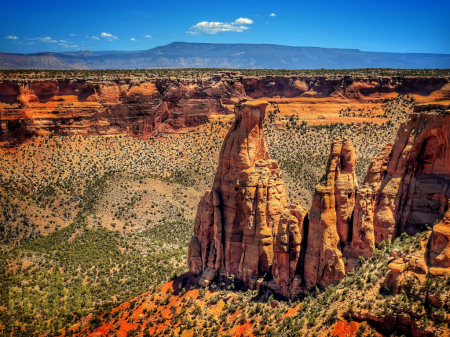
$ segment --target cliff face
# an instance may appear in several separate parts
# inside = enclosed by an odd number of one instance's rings
[[[222,72],[207,78],[197,79],[174,79],[170,78],[144,79],[129,78],[101,79],[71,79],[20,81],[1,80],[0,85],[0,142],[12,145],[25,140],[35,134],[54,132],[59,135],[70,134],[96,135],[125,133],[135,137],[146,139],[160,132],[171,132],[182,128],[195,126],[209,121],[212,114],[228,114],[227,104],[231,104],[240,97],[258,98],[263,97],[294,97],[311,99],[328,98],[337,102],[371,102],[391,93],[413,93],[426,96],[432,95],[434,101],[450,97],[450,85],[446,78],[369,78],[345,76],[336,77],[314,76],[278,76],[244,77],[234,72]]]
[[[401,78],[397,77],[383,78],[367,78],[347,76],[337,77],[315,76],[268,76],[266,77],[247,77],[240,79],[246,94],[250,97],[255,98],[281,96],[282,97],[312,97],[316,98],[335,97],[344,97],[348,99],[354,99],[368,101],[372,99],[370,96],[376,94],[403,93],[407,93],[423,95],[428,95],[435,91],[439,91],[439,95],[450,97],[450,88],[448,80],[443,78]]]
[[[344,273],[341,258],[342,254],[347,260],[346,272],[359,265],[358,256],[371,257],[374,247],[385,240],[393,240],[402,233],[413,235],[424,230],[428,226],[435,226],[429,243],[430,249],[428,264],[441,266],[447,269],[448,215],[442,220],[448,209],[448,201],[450,197],[450,150],[448,146],[450,139],[450,114],[429,114],[419,115],[413,114],[407,123],[400,126],[395,143],[386,145],[370,165],[366,176],[360,189],[354,182],[354,152],[349,144],[338,140],[333,143],[324,181],[317,185],[311,210],[307,252],[305,259],[304,275],[306,288],[312,288],[316,283],[324,287],[343,278]],[[437,268],[432,275],[444,275],[450,271]]]
[[[411,235],[437,223],[429,240],[427,255],[416,264],[430,267],[436,276],[449,274],[449,233],[450,165],[450,115],[439,114],[413,115],[407,123],[401,126],[395,143],[386,145],[370,165],[362,186],[358,187],[355,172],[356,159],[354,147],[348,138],[334,140],[332,145],[325,175],[316,187],[309,215],[298,202],[288,207],[278,165],[268,157],[263,137],[262,122],[266,105],[262,103],[240,103],[235,106],[236,121],[225,138],[212,191],[205,194],[198,208],[195,231],[189,250],[189,266],[192,274],[203,274],[200,283],[206,287],[216,276],[228,277],[232,274],[253,290],[263,286],[287,297],[294,298],[304,290],[309,290],[318,285],[324,288],[341,280],[348,271],[359,265],[358,256],[371,257],[373,249],[383,240],[392,240],[404,232]]]
[[[447,200],[447,210],[442,221],[437,224],[433,228],[429,241],[428,249],[425,253],[425,258],[428,262],[429,269],[429,273],[434,276],[450,276],[450,199]]]
[[[12,145],[36,134],[53,132],[59,135],[72,134],[93,135],[126,133],[146,140],[157,133],[195,126],[208,122],[211,114],[227,114],[228,110],[221,102],[221,98],[232,96],[235,91],[234,87],[219,81],[200,84],[167,79],[149,82],[143,81],[92,82],[80,81],[53,81],[31,82],[26,85],[10,82],[4,82],[0,84],[0,127],[0,141]]]
[[[435,222],[442,219],[447,206],[447,201],[450,195],[450,149],[449,145],[450,137],[450,116],[441,114],[412,115],[410,120],[404,125],[400,127],[397,140],[394,145],[387,168],[387,173],[382,182],[375,209],[374,224],[376,245],[389,238],[393,238],[403,232],[412,235],[424,229],[426,225],[434,226]]]

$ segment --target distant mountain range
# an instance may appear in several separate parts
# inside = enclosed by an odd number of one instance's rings
[[[356,49],[347,49],[308,47],[297,47],[269,44],[228,44],[175,42],[167,45],[147,50],[135,51],[90,51],[84,50],[76,52],[21,54],[0,53],[0,69],[101,69],[158,68],[254,68],[289,69],[321,69],[378,68],[407,68],[411,69],[428,68],[450,68],[450,54],[405,53],[367,52]]]

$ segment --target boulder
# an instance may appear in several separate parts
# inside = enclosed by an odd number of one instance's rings
[[[429,239],[429,249],[427,252],[429,263],[429,273],[434,276],[450,276],[450,206],[450,198],[448,202],[447,210],[444,216],[443,220],[433,227],[433,229]]]

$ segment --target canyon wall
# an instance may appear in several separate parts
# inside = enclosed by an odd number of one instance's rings
[[[449,80],[445,78],[430,78],[385,77],[369,78],[354,76],[268,76],[264,77],[244,77],[239,79],[247,96],[254,98],[281,96],[279,97],[312,97],[316,98],[337,97],[344,97],[348,99],[356,99],[362,101],[370,101],[376,98],[375,95],[380,95],[392,93],[416,94],[426,96],[430,95],[434,92],[442,97],[450,97],[450,89]]]
[[[204,83],[200,86],[194,83],[168,80],[144,81],[133,80],[125,81],[72,81],[68,80],[38,81],[27,83],[19,83],[3,81],[0,85],[0,109],[0,141],[12,145],[25,140],[35,134],[44,134],[52,132],[58,135],[78,134],[83,135],[94,135],[126,134],[144,139],[151,137],[160,132],[168,132],[188,127],[192,127],[209,122],[211,114],[228,114],[228,109],[222,103],[222,98],[232,96],[235,89],[218,81]]]
[[[425,229],[425,225],[433,225],[441,220],[447,207],[447,200],[450,196],[450,114],[413,114],[408,122],[400,127],[397,139],[392,150],[384,179],[377,197],[374,220],[375,241],[377,245],[383,240],[395,237],[404,232],[412,235]]]
[[[188,127],[193,127],[208,122],[213,114],[228,114],[228,106],[241,97],[258,98],[262,97],[287,98],[328,98],[342,103],[357,102],[375,102],[392,93],[411,93],[430,97],[430,101],[443,100],[450,98],[450,84],[447,78],[368,78],[352,76],[277,76],[245,77],[236,72],[221,72],[212,76],[195,79],[156,78],[152,79],[138,78],[57,79],[53,80],[0,80],[0,143],[11,146],[21,142],[36,134],[44,134],[52,132],[59,135],[74,134],[88,135],[93,134],[127,134],[131,136],[147,139],[161,132],[171,132]]]
[[[294,298],[318,285],[324,288],[343,279],[345,273],[359,265],[359,257],[371,258],[373,249],[384,240],[392,240],[404,232],[412,235],[436,224],[431,235],[425,264],[434,270],[433,275],[450,275],[449,251],[450,149],[450,115],[440,113],[412,114],[408,122],[400,126],[395,143],[386,145],[372,161],[362,185],[358,186],[355,174],[356,158],[354,147],[349,139],[337,139],[332,144],[325,174],[316,187],[311,209],[308,213],[298,202],[288,206],[283,182],[280,178],[280,171],[275,161],[269,159],[264,142],[262,124],[266,102],[239,102],[235,107],[236,120],[225,139],[220,155],[219,164],[212,191],[206,193],[198,208],[194,236],[190,245],[188,261],[190,273],[201,275],[200,284],[206,286],[216,277],[229,278],[232,274],[251,289],[266,287],[288,298]]]

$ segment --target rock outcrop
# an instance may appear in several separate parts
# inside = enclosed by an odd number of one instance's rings
[[[356,157],[354,147],[348,138],[334,140],[332,144],[325,175],[315,189],[312,206],[309,213],[298,203],[287,206],[284,184],[280,177],[280,170],[275,161],[269,159],[264,140],[262,127],[266,103],[242,101],[235,106],[236,120],[225,139],[221,150],[218,168],[212,191],[206,193],[199,204],[194,235],[189,250],[189,268],[194,275],[202,274],[200,284],[206,286],[217,276],[228,277],[232,274],[253,290],[265,286],[288,298],[294,298],[304,290],[310,290],[317,285],[324,287],[339,282],[347,272],[359,265],[359,257],[371,258],[374,248],[384,240],[392,240],[404,231],[411,235],[435,224],[429,240],[427,253],[411,256],[398,253],[389,265],[390,271],[386,283],[393,289],[400,289],[408,268],[418,275],[432,274],[438,276],[450,274],[450,148],[450,115],[441,114],[413,115],[407,123],[401,126],[395,143],[386,145],[370,165],[360,189],[355,175]]]
[[[263,122],[267,103],[255,101],[250,103],[244,101],[236,104],[235,109],[236,120],[225,138],[220,154],[218,168],[211,192],[207,192],[200,202],[195,223],[195,234],[190,245],[189,256],[189,269],[195,274],[199,274],[200,264],[202,276],[199,283],[206,287],[218,274],[227,277],[234,275],[247,286],[253,289],[259,287],[272,272],[274,276],[271,286],[286,296],[290,296],[290,285],[295,282],[300,283],[301,253],[302,233],[307,212],[297,203],[288,208],[284,184],[280,177],[280,170],[276,162],[269,159],[263,133]]]
[[[351,244],[344,247],[343,254],[347,259],[349,267],[357,265],[356,258],[360,256],[367,258],[372,256],[372,252],[375,247],[374,224],[374,211],[379,191],[387,169],[387,165],[392,148],[392,144],[387,144],[370,164],[362,185],[357,192],[354,212],[352,226],[353,227]]]
[[[307,233],[308,213],[299,202],[295,202],[287,209],[285,209],[281,216],[278,227],[274,235],[274,257],[272,269],[273,281],[268,284],[268,287],[288,298],[295,298],[301,291],[300,285],[302,284],[303,279],[302,275],[305,250],[304,240]]]
[[[329,102],[335,102],[339,104],[377,102],[387,94],[398,92],[406,92],[428,96],[432,102],[447,100],[450,96],[450,84],[446,78],[397,78],[389,77],[376,79],[356,76],[244,76],[237,72],[219,72],[208,77],[184,79],[168,78],[66,78],[39,80],[25,78],[17,80],[0,78],[0,142],[12,146],[24,141],[36,134],[46,134],[52,132],[57,135],[81,134],[86,135],[126,134],[146,140],[162,132],[171,132],[208,122],[212,114],[228,114],[228,106],[241,97],[260,98],[260,97],[291,98],[298,97],[300,101],[328,98]],[[21,86],[28,87],[30,91],[21,95]],[[434,104],[421,107],[425,109],[437,106]],[[282,104],[289,104],[289,99]]]
[[[375,207],[374,222],[375,242],[377,246],[381,241],[395,238],[400,233],[405,232],[411,235],[423,230],[427,225],[432,226],[443,218],[447,205],[447,201],[450,196],[450,145],[450,115],[438,114],[413,114],[408,122],[400,127],[397,139],[392,150],[384,179],[383,179]]]
[[[355,172],[356,157],[354,147],[349,139],[335,140],[332,145],[325,175],[322,182],[316,186],[310,213],[309,231],[308,242],[305,259],[305,271],[304,275],[306,287],[311,288],[318,284],[325,287],[342,279],[345,273],[345,268],[342,258],[341,248],[347,244],[349,237],[349,224],[351,220],[354,208],[357,183]]]
[[[450,192],[450,118],[448,114],[434,113],[436,114],[412,114],[408,122],[400,126],[395,144],[385,146],[370,165],[362,186],[357,192],[355,212],[353,218],[353,235],[351,244],[345,247],[343,253],[348,262],[347,270],[356,265],[358,256],[371,257],[373,249],[385,240],[393,240],[402,233],[413,235],[435,225],[428,242],[429,248],[427,255],[408,256],[396,255],[394,261],[389,266],[390,272],[386,281],[390,288],[399,289],[403,279],[407,264],[414,269],[416,275],[424,275],[428,272],[433,275],[444,275],[450,272],[446,250],[448,239],[448,215]]]
[[[429,273],[433,276],[450,276],[450,198],[447,204],[447,210],[442,221],[433,227],[429,242],[428,250],[426,256],[428,260],[429,268]]]
[[[124,79],[113,81],[103,81],[65,80],[33,81],[24,86],[19,82],[3,81],[0,85],[0,141],[12,146],[26,140],[36,134],[47,134],[52,132],[56,135],[97,135],[126,134],[143,139],[148,139],[162,132],[172,132],[185,128],[194,127],[209,122],[212,114],[229,114],[228,108],[222,104],[222,99],[240,93],[243,88],[224,82],[219,79],[201,82],[193,80],[180,81],[171,79],[144,80]]]
[[[411,276],[424,284],[427,274],[437,277],[450,276],[450,153],[448,144],[450,140],[450,115],[441,113],[429,113],[427,114],[413,114],[408,122],[400,127],[397,139],[392,147],[385,147],[370,167],[363,186],[358,195],[373,196],[371,205],[365,201],[361,201],[361,209],[355,208],[354,235],[356,234],[360,225],[365,223],[361,219],[368,219],[368,224],[373,223],[375,245],[379,245],[384,240],[392,240],[403,233],[412,235],[432,226],[432,231],[422,235],[422,248],[411,254],[407,252],[392,251],[393,260],[388,265],[389,271],[383,284],[394,293],[401,293]],[[353,255],[361,254],[366,257],[371,255],[370,247],[373,248],[372,235],[363,237],[351,246]],[[364,211],[368,204],[370,208],[364,217]],[[373,184],[367,185],[366,180]]]
[[[21,86],[20,89],[20,94],[17,98],[17,101],[20,107],[27,108],[30,104],[31,103],[35,102],[39,102],[38,98],[34,93],[28,86]]]

